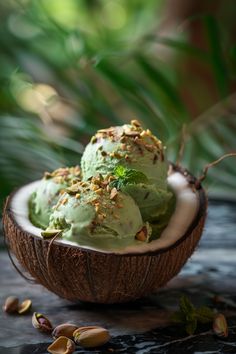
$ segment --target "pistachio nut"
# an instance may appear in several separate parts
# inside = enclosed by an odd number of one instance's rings
[[[63,230],[55,229],[46,229],[46,230],[41,232],[41,235],[45,238],[51,238],[57,235],[59,236],[59,235],[62,231]]]
[[[86,327],[82,327],[76,330],[73,334],[75,343],[79,344],[83,347],[85,348],[89,348],[101,346],[108,342],[110,340],[110,336],[109,331],[101,327],[95,327],[90,326],[93,328]]]
[[[64,323],[64,324],[59,325],[56,327],[54,329],[52,333],[53,338],[55,338],[55,339],[61,336],[65,336],[65,337],[73,339],[73,334],[77,328],[79,327],[73,324],[68,323]]]
[[[5,311],[7,313],[12,313],[17,312],[18,308],[19,300],[17,297],[13,296],[9,296],[5,301],[5,302],[3,306],[3,311]]]
[[[48,352],[52,354],[69,354],[73,353],[75,349],[75,345],[73,341],[70,339],[64,336],[61,336],[55,340],[47,349]]]
[[[216,315],[213,321],[213,330],[216,335],[220,337],[227,337],[228,335],[228,327],[227,322],[224,315],[220,313]]]
[[[23,301],[18,307],[18,314],[24,314],[29,311],[32,305],[32,301],[29,299],[27,299]]]
[[[42,332],[46,333],[51,334],[51,333],[53,329],[51,322],[43,315],[39,313],[35,312],[34,311],[32,318],[32,323],[33,327],[37,329]]]

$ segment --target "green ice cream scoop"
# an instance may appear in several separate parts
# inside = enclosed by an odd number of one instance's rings
[[[154,229],[153,227],[152,237],[157,238],[160,234],[160,233],[167,224],[170,218],[175,206],[175,198],[173,192],[168,188],[164,189],[158,188],[158,186],[154,184],[150,184],[148,179],[142,172],[132,169],[128,169],[122,166],[117,166],[114,170],[115,180],[111,184],[119,190],[131,196],[138,206],[140,210],[143,220],[155,225]]]
[[[87,179],[100,173],[104,175],[111,173],[117,165],[120,165],[130,169],[134,169],[142,172],[147,176],[149,184],[155,184],[159,189],[167,189],[167,173],[168,165],[164,156],[164,149],[160,140],[157,139],[148,129],[144,130],[138,121],[132,120],[130,124],[126,124],[122,126],[99,130],[92,138],[90,142],[86,147],[81,160],[81,167],[84,179]]]
[[[67,187],[74,181],[80,180],[80,169],[77,165],[76,167],[67,168],[60,168],[50,173],[46,172],[43,179],[40,182],[36,189],[31,196],[29,202],[29,217],[31,221],[34,225],[44,229],[48,226],[50,215],[51,215],[53,206],[57,203],[61,193]]]
[[[109,180],[104,179],[100,176],[87,182],[80,182],[67,189],[65,193],[60,198],[50,218],[49,227],[43,235],[51,235],[51,230],[61,230],[61,238],[83,245],[103,249],[120,248],[143,241],[147,241],[151,233],[151,229],[143,221],[138,207],[131,197],[114,188],[109,188]],[[139,233],[144,234],[144,238],[139,241]]]

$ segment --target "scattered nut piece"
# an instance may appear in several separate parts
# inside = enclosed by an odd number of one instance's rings
[[[53,327],[50,321],[42,314],[35,312],[34,311],[32,318],[32,323],[33,327],[37,329],[42,332],[46,333],[51,334]]]
[[[95,193],[99,195],[101,195],[103,191],[102,188],[98,188],[100,189],[95,190]]]
[[[32,305],[32,301],[29,299],[27,299],[23,301],[18,307],[18,314],[23,314],[27,313],[30,309]]]
[[[73,334],[78,328],[78,326],[74,324],[66,323],[59,325],[56,327],[54,329],[52,333],[53,338],[55,339],[60,337],[61,336],[67,337],[68,338],[73,339]]]
[[[109,332],[105,328],[99,327],[93,326],[95,327],[90,326],[92,327],[82,327],[78,329],[73,333],[74,339],[75,342],[85,348],[89,348],[101,346],[108,342],[110,340],[110,336]]]
[[[131,125],[133,125],[137,127],[140,127],[141,125],[139,121],[135,119],[133,120],[131,120]]]
[[[110,198],[111,200],[115,199],[118,194],[118,192],[116,188],[115,187],[113,188],[112,189],[110,193]]]
[[[147,229],[145,225],[136,235],[135,238],[140,241],[145,242],[147,239]]]
[[[224,315],[220,313],[216,315],[213,321],[213,330],[216,335],[220,337],[227,337],[228,335],[228,327],[227,322]]]
[[[52,354],[70,354],[74,352],[75,350],[75,346],[74,342],[70,339],[66,337],[62,336],[61,336],[55,340],[47,349],[48,352]]]
[[[17,297],[13,296],[9,296],[5,301],[5,302],[3,306],[3,311],[5,311],[7,313],[12,313],[17,312],[18,308],[19,300]]]
[[[57,235],[57,233],[59,237],[59,235],[62,231],[63,230],[55,229],[47,229],[49,230],[42,231],[41,234],[44,238],[51,238]]]
[[[79,183],[75,183],[77,184],[73,184],[69,187],[65,189],[67,190],[65,190],[68,194],[73,195],[74,195],[80,191],[80,187]]]
[[[91,139],[91,143],[93,144],[97,142],[97,137],[95,136],[94,135]]]

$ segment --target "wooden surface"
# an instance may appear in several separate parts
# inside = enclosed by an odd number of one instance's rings
[[[0,295],[1,304],[8,295],[17,295],[20,299],[31,298],[33,302],[33,308],[31,313],[23,316],[9,315],[1,312],[0,321],[0,353],[17,354],[47,353],[46,347],[52,340],[50,336],[39,333],[31,325],[32,312],[36,311],[45,314],[56,325],[70,321],[80,325],[101,325],[109,329],[112,336],[110,343],[102,349],[86,350],[78,347],[76,353],[136,353],[140,354],[149,353],[236,353],[236,205],[231,203],[210,203],[207,225],[199,247],[180,274],[159,292],[148,297],[140,299],[134,302],[121,305],[93,305],[81,303],[74,304],[59,298],[38,285],[28,283],[18,275],[11,264],[6,251],[0,251],[0,282],[1,286]],[[217,338],[211,331],[209,325],[200,326],[195,335],[191,336],[186,335],[180,326],[173,325],[169,319],[171,314],[178,308],[178,299],[182,294],[186,294],[193,301],[194,305],[206,305],[216,308],[226,316],[230,328],[228,338]],[[226,301],[215,304],[212,300],[216,294],[224,297]]]

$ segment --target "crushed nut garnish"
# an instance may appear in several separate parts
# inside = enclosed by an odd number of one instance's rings
[[[95,189],[95,193],[101,195],[103,191],[102,188],[100,188],[96,190]]]
[[[145,242],[147,239],[147,229],[145,225],[136,235],[135,238],[140,241]]]
[[[93,144],[97,142],[97,137],[95,136],[94,135],[91,139],[91,143]]]
[[[141,127],[141,125],[139,121],[135,119],[133,120],[131,120],[131,125],[133,125],[137,127]]]
[[[100,187],[96,184],[92,184],[91,186],[91,190],[94,191],[98,190],[99,188]]]
[[[110,193],[110,198],[111,200],[115,199],[118,194],[118,192],[116,188],[115,187],[113,188],[112,189]]]
[[[68,200],[68,198],[64,198],[63,200],[62,198],[61,204],[63,205],[67,204]]]

